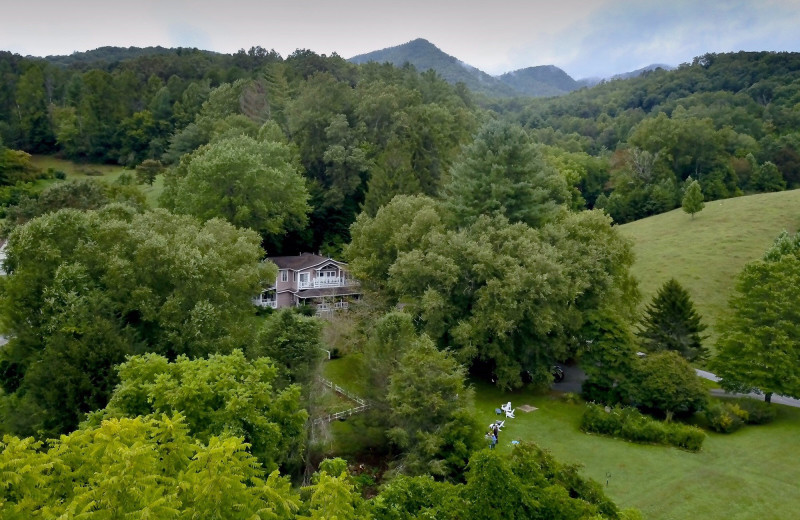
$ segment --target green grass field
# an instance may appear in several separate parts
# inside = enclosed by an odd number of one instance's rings
[[[582,464],[586,475],[604,484],[608,481],[607,492],[621,508],[633,507],[641,510],[648,519],[659,520],[695,518],[729,520],[761,518],[793,518],[800,502],[800,466],[793,461],[794,454],[800,450],[800,410],[778,405],[779,415],[775,422],[761,426],[749,426],[731,435],[710,433],[699,454],[668,447],[640,445],[601,436],[584,434],[578,430],[583,405],[565,403],[553,395],[504,394],[489,386],[479,386],[476,407],[482,422],[487,425],[496,419],[494,409],[510,399],[514,407],[529,404],[539,409],[528,414],[517,410],[515,419],[508,419],[501,435],[501,449],[511,450],[511,440],[533,441],[549,450],[561,461]]]
[[[712,348],[719,333],[714,327],[727,311],[727,302],[732,290],[736,276],[747,262],[760,258],[778,234],[785,229],[793,233],[800,228],[800,190],[754,195],[705,203],[706,207],[693,218],[680,209],[619,226],[620,232],[633,240],[636,258],[632,273],[639,280],[643,298],[642,305],[648,303],[664,282],[673,277],[689,291],[698,311],[709,326],[707,345]]]
[[[561,461],[583,465],[583,474],[607,485],[606,492],[622,508],[638,508],[649,520],[665,520],[699,518],[707,520],[741,520],[759,518],[795,518],[800,499],[800,464],[796,463],[796,453],[800,452],[800,409],[777,405],[778,417],[772,424],[748,427],[729,435],[709,433],[701,452],[693,453],[670,447],[633,444],[622,440],[583,433],[578,429],[584,405],[565,403],[558,394],[541,395],[522,391],[502,392],[492,386],[478,383],[476,387],[476,412],[481,423],[487,426],[499,417],[493,411],[508,400],[516,410],[515,419],[508,419],[500,437],[499,450],[511,451],[511,440],[532,441],[549,450]],[[325,374],[346,388],[353,383],[352,363],[345,358],[327,363]],[[347,438],[354,434],[348,423],[358,419],[352,418],[333,429]],[[526,403],[538,409],[527,414],[518,408]],[[367,425],[354,422],[353,427],[363,431]],[[355,448],[345,443],[340,446],[348,452]]]
[[[116,181],[126,171],[135,177],[135,170],[126,170],[120,166],[100,164],[80,164],[51,156],[41,155],[33,155],[31,161],[36,167],[45,170],[49,168],[66,173],[68,180],[78,180],[89,179],[109,183]],[[137,185],[145,195],[148,205],[153,208],[158,206],[158,198],[163,190],[164,176],[158,175],[153,185]],[[46,179],[37,182],[37,188],[42,189],[50,185],[61,181],[54,179]]]

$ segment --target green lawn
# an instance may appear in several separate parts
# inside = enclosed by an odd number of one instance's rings
[[[800,498],[800,468],[794,455],[800,451],[800,410],[778,405],[779,415],[774,423],[762,426],[749,426],[731,435],[710,433],[699,454],[668,447],[642,445],[580,432],[578,428],[583,407],[564,403],[555,396],[530,395],[524,393],[504,394],[489,386],[479,386],[476,406],[482,422],[487,425],[496,419],[494,409],[510,399],[513,407],[529,404],[539,409],[528,414],[517,410],[515,419],[508,419],[501,435],[501,450],[511,450],[511,440],[533,441],[552,452],[560,461],[583,464],[584,474],[605,484],[608,480],[607,494],[622,508],[634,507],[641,510],[646,518],[658,520],[697,518],[731,520],[761,518],[795,518]]]
[[[736,276],[746,263],[762,256],[779,232],[785,229],[791,232],[800,230],[800,189],[784,192],[754,195],[705,203],[706,207],[693,218],[680,209],[620,226],[620,231],[633,240],[636,258],[632,273],[639,281],[643,297],[642,304],[647,304],[664,282],[673,277],[689,291],[700,314],[709,325],[707,346],[712,347],[719,333],[713,328],[727,311],[727,303]]]
[[[41,155],[33,155],[31,159],[33,165],[43,170],[50,168],[66,173],[68,180],[76,180],[89,179],[108,183],[116,181],[126,171],[130,174],[135,176],[135,170],[126,170],[120,166],[100,164],[80,164],[51,156]],[[158,175],[153,185],[137,185],[145,195],[148,205],[153,208],[158,206],[158,198],[163,190],[164,176]],[[37,188],[43,189],[48,186],[61,181],[54,179],[45,179],[37,182]]]
[[[664,520],[698,518],[706,520],[741,520],[757,518],[794,518],[800,501],[800,468],[796,454],[800,452],[800,409],[777,405],[778,417],[773,423],[761,426],[748,426],[731,435],[709,433],[701,452],[692,453],[671,447],[640,445],[601,436],[584,434],[578,428],[584,405],[565,403],[557,394],[539,395],[526,392],[502,392],[490,385],[477,383],[476,412],[486,427],[499,417],[493,411],[508,400],[517,409],[515,419],[508,419],[500,437],[499,450],[511,451],[511,440],[532,441],[549,450],[561,461],[584,465],[583,473],[607,486],[606,491],[621,508],[638,508],[649,520]],[[380,432],[369,432],[369,425],[354,417],[343,423],[333,425],[338,439],[331,448],[347,457],[356,449],[355,442],[369,442]],[[353,362],[344,358],[326,363],[326,376],[343,386],[354,389]],[[528,414],[518,409],[522,404],[529,404],[539,409]]]

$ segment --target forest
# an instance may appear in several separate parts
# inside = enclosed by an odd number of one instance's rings
[[[711,404],[690,363],[710,364],[726,389],[800,397],[794,365],[800,333],[795,307],[800,280],[800,235],[784,234],[739,276],[726,331],[711,351],[703,343],[705,328],[684,287],[672,279],[640,313],[641,296],[630,270],[634,253],[616,226],[683,206],[694,217],[707,201],[800,187],[800,53],[706,54],[672,71],[657,70],[550,98],[495,99],[446,82],[436,72],[296,51],[285,58],[258,46],[229,55],[184,48],[106,48],[65,57],[27,58],[0,51],[0,209],[7,256],[0,291],[0,326],[9,343],[0,347],[0,502],[3,518],[57,517],[152,518],[504,518],[637,519],[639,511],[617,507],[599,484],[532,443],[522,442],[508,454],[486,449],[485,428],[475,416],[475,381],[505,391],[527,388],[547,391],[556,363],[581,363],[587,375],[581,397],[616,410],[587,409],[584,430],[698,451],[705,436],[689,419],[702,411],[716,432],[775,418],[768,404]],[[307,309],[257,310],[251,300],[276,281],[277,267],[263,258],[311,251],[345,260],[365,295],[344,317],[322,321]],[[370,405],[355,466],[324,447],[314,422],[329,406],[320,398],[323,352],[356,359],[354,375]],[[114,164],[126,169],[116,182],[70,181],[62,170],[36,168],[31,155],[57,156],[85,166]],[[141,189],[163,181],[154,208]],[[765,292],[763,279],[781,288]],[[613,426],[606,414],[628,423]]]

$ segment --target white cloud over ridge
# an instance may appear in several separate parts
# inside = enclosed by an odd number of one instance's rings
[[[256,45],[287,55],[301,47],[323,54],[337,53],[346,57],[396,45],[423,36],[446,52],[493,75],[533,65],[555,64],[575,77],[602,76],[632,70],[651,63],[680,64],[704,53],[744,50],[800,51],[800,0],[729,1],[651,0],[500,0],[490,3],[480,0],[407,0],[403,2],[380,0],[231,0],[224,2],[205,0],[84,0],[73,2],[58,0],[27,0],[5,10],[0,20],[0,49],[27,55],[68,54],[104,46],[188,46],[229,53]]]

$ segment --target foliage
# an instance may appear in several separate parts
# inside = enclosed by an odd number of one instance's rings
[[[319,520],[333,518],[345,520],[370,519],[371,515],[367,504],[358,492],[352,478],[347,472],[346,460],[336,458],[322,461],[319,472],[314,474],[312,485],[304,491],[311,492],[305,505],[308,510],[308,517],[301,512],[298,519]]]
[[[458,226],[470,226],[480,215],[503,216],[513,223],[523,222],[533,227],[539,227],[557,218],[569,196],[565,180],[558,172],[545,163],[523,129],[507,122],[496,121],[488,123],[480,129],[473,142],[465,148],[461,157],[453,166],[449,181],[444,188],[444,203]]]
[[[632,399],[639,407],[665,414],[669,420],[673,414],[690,415],[704,407],[707,399],[707,392],[692,367],[677,353],[673,351],[665,351],[649,355],[641,359],[635,374],[634,389],[632,393]]]
[[[138,214],[129,206],[113,204],[96,211],[63,210],[41,216],[14,230],[9,237],[5,267],[9,274],[4,280],[1,312],[3,324],[12,339],[2,351],[4,399],[12,399],[26,414],[8,414],[5,419],[24,420],[25,424],[5,425],[13,431],[32,433],[40,429],[51,434],[74,429],[84,413],[103,407],[117,379],[112,367],[123,361],[126,354],[155,352],[173,359],[181,353],[194,357],[216,352],[225,353],[249,343],[251,331],[241,323],[253,313],[252,296],[259,293],[265,281],[275,278],[275,267],[258,262],[263,254],[255,232],[240,230],[218,219],[201,224],[189,217],[172,215],[163,210]]]
[[[306,221],[308,195],[291,147],[285,143],[273,141],[258,141],[249,137],[241,136],[222,140],[202,147],[191,154],[183,157],[179,166],[167,180],[162,198],[163,204],[179,213],[194,215],[204,220],[220,217],[237,226],[252,228],[264,234],[278,236],[289,230],[302,228]]]
[[[686,187],[682,202],[682,207],[685,212],[691,214],[693,220],[694,214],[700,211],[704,208],[705,204],[703,201],[703,196],[699,182],[694,180]]]
[[[392,243],[411,227],[392,228],[383,218],[394,203],[373,219],[365,218],[353,229],[353,244],[349,250],[355,274],[367,283],[386,284],[390,304],[402,299],[411,313],[419,317],[425,331],[442,346],[452,347],[457,358],[467,365],[479,360],[493,365],[498,384],[503,387],[520,386],[522,370],[530,371],[536,384],[546,384],[551,380],[550,368],[556,360],[566,358],[579,347],[574,341],[583,324],[583,313],[602,306],[616,307],[621,315],[630,315],[637,296],[627,270],[632,260],[627,243],[619,237],[601,212],[582,212],[536,230],[523,223],[511,224],[503,217],[481,217],[468,228],[444,231],[438,226],[426,226],[431,230],[414,241],[422,245],[412,250],[375,257],[376,268],[369,271],[360,267],[367,258],[354,257],[374,240]],[[438,224],[437,213],[428,210],[433,217],[424,221]],[[382,273],[388,266],[388,280],[384,282]]]
[[[747,397],[732,399],[729,402],[735,405],[747,414],[745,421],[748,424],[766,424],[773,421],[777,415],[776,407],[772,406],[768,403]]]
[[[146,183],[152,186],[155,180],[157,175],[163,172],[164,167],[159,160],[147,159],[136,167],[136,174],[138,182],[143,184]]]
[[[733,433],[742,427],[748,419],[749,415],[748,412],[739,407],[737,404],[723,401],[719,401],[710,404],[706,407],[705,414],[711,428],[715,431],[721,433]]]
[[[551,455],[532,443],[521,443],[512,450],[510,457],[497,451],[482,450],[471,456],[465,484],[438,483],[429,477],[398,477],[388,484],[374,502],[375,518],[389,520],[433,518],[452,519],[465,518],[488,519],[542,519],[561,518],[584,519],[608,519],[627,518],[605,494],[598,483],[579,475],[577,467],[556,461]]]
[[[581,358],[581,366],[587,376],[581,387],[581,395],[585,400],[613,404],[627,401],[632,390],[631,385],[637,361],[633,337],[627,322],[609,310],[587,313],[587,319],[584,329],[584,334],[588,339],[586,349]]]
[[[388,204],[380,209],[374,217],[362,212],[351,227],[352,240],[345,250],[345,254],[354,277],[360,280],[365,287],[381,294],[391,290],[387,283],[390,267],[398,260],[399,255],[427,245],[427,235],[434,230],[441,230],[444,226],[439,205],[430,197],[398,195]],[[398,297],[390,293],[384,295],[388,299]]]
[[[187,426],[180,415],[108,420],[96,427],[83,429],[50,441],[46,452],[41,443],[5,436],[0,444],[0,472],[6,476],[0,494],[5,517],[14,518],[74,516],[112,517],[116,515],[163,518],[206,517],[240,519],[291,520],[300,505],[300,499],[292,490],[289,482],[274,472],[268,476],[249,453],[241,439],[227,436],[211,436],[206,444],[196,443],[189,435]]]
[[[25,194],[16,204],[6,208],[6,219],[3,224],[2,231],[6,236],[16,227],[23,224],[36,217],[65,208],[71,208],[83,210],[98,209],[112,202],[124,202],[138,209],[144,209],[144,197],[137,189],[120,186],[111,186],[89,180],[81,180],[54,184],[47,187],[36,198]]]
[[[250,453],[257,458],[269,472],[292,461],[292,456],[302,451],[304,426],[308,415],[299,406],[300,388],[295,386],[279,391],[275,387],[277,372],[271,361],[265,358],[247,361],[241,351],[237,350],[229,355],[210,355],[208,359],[191,360],[184,356],[171,363],[164,357],[154,354],[131,357],[119,366],[119,381],[106,408],[90,421],[95,422],[104,417],[128,417],[180,413],[184,418],[190,434],[201,442],[208,443],[211,437],[226,434],[242,438],[250,447]]]
[[[651,303],[647,305],[638,334],[645,349],[651,352],[656,352],[664,350],[672,350],[678,353],[690,362],[704,359],[707,355],[707,350],[703,344],[704,336],[700,335],[706,328],[695,309],[688,292],[673,277],[664,284],[653,298]]]
[[[391,410],[391,420],[394,426],[388,433],[390,438],[404,453],[398,468],[403,472],[412,475],[431,474],[439,478],[456,479],[465,466],[470,455],[480,443],[481,429],[472,413],[474,391],[466,386],[466,372],[450,354],[438,351],[430,339],[423,335],[407,348],[400,356],[398,366],[389,376],[387,400]]]
[[[692,451],[699,451],[706,436],[701,430],[693,426],[658,421],[642,414],[635,408],[616,405],[612,409],[598,404],[587,403],[581,422],[581,430],[591,433],[599,433],[640,443],[661,444],[672,445]]]
[[[319,321],[311,317],[303,316],[292,309],[283,309],[271,314],[266,320],[256,334],[256,340],[247,349],[248,356],[252,359],[263,357],[267,357],[280,365],[281,369],[281,379],[308,387],[319,362],[324,354],[321,348],[321,331],[322,327]]]
[[[737,278],[735,292],[730,301],[731,315],[725,322],[721,336],[717,344],[718,354],[710,363],[711,369],[721,377],[720,385],[725,389],[742,391],[757,388],[764,392],[768,401],[772,392],[800,398],[800,376],[797,371],[800,366],[800,317],[798,313],[800,298],[800,249],[792,244],[800,244],[800,239],[781,235],[762,260],[758,260],[747,264]]]

